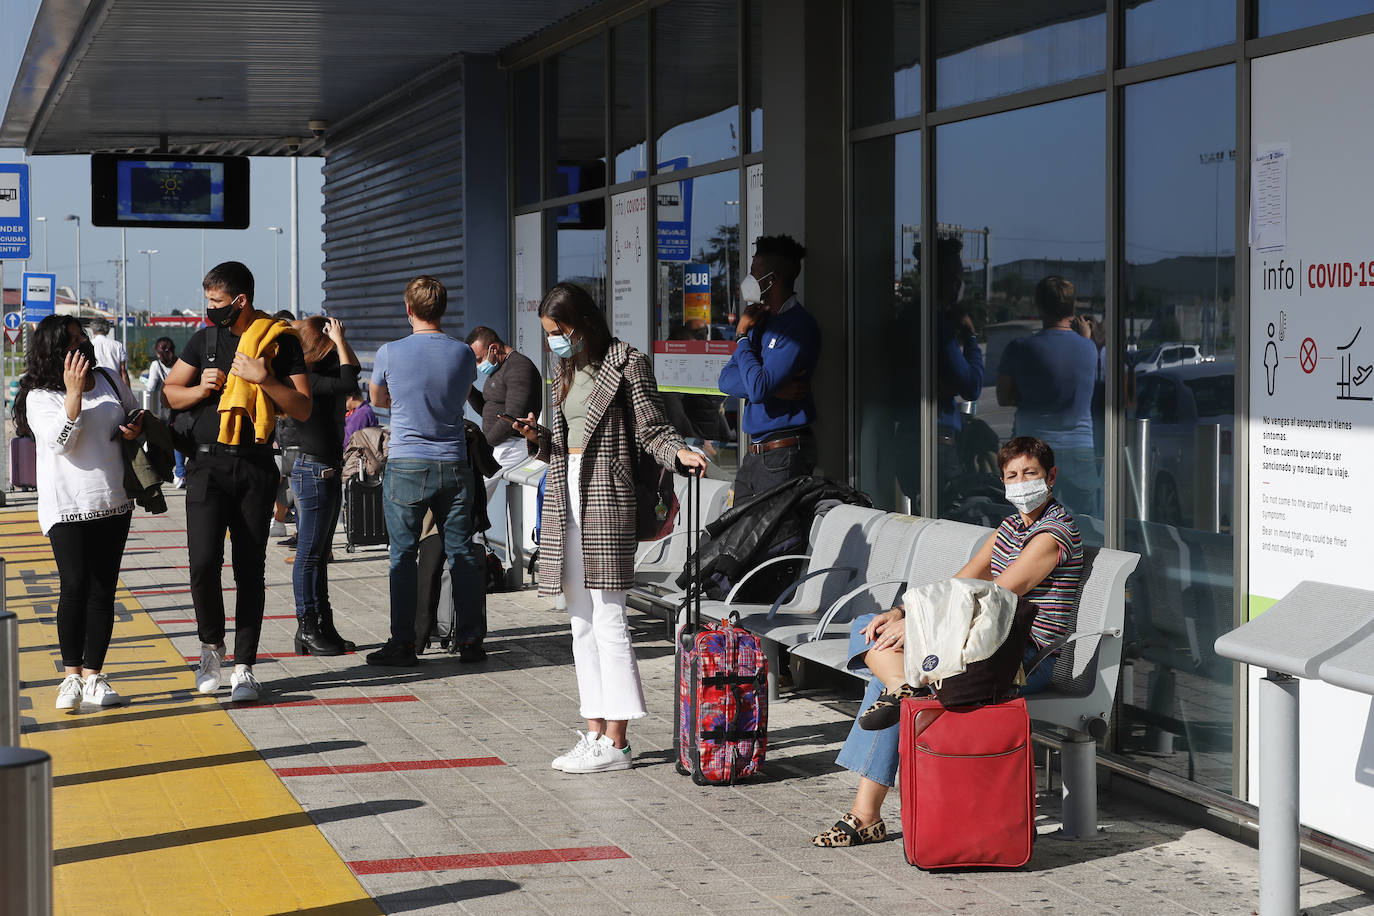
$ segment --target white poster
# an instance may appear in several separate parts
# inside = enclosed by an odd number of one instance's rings
[[[1374,77],[1374,37],[1367,36],[1254,60],[1253,64],[1250,299],[1251,305],[1250,356],[1248,598],[1251,617],[1262,612],[1304,579],[1368,589],[1369,544],[1364,522],[1374,511],[1374,483],[1366,468],[1374,440],[1374,259],[1374,191],[1363,156],[1352,153],[1374,147],[1374,124],[1348,114],[1366,109],[1367,86]],[[1374,714],[1369,697],[1310,680],[1301,682],[1301,819],[1308,826],[1374,849]],[[1249,752],[1252,801],[1257,793],[1259,725],[1251,687]],[[1264,672],[1250,671],[1252,685]]]
[[[542,215],[537,213],[516,216],[514,222],[515,237],[514,248],[514,278],[515,316],[513,324],[514,348],[535,362],[536,366],[542,366],[543,341],[538,308],[543,295],[542,282]]]
[[[747,167],[746,174],[746,209],[745,232],[746,243],[741,253],[741,261],[742,273],[748,271],[754,252],[754,242],[764,234],[763,185],[763,163],[758,163]]]
[[[642,189],[612,196],[612,251],[611,264],[612,299],[612,334],[644,352],[650,352],[651,337],[649,319],[649,258],[648,189]]]

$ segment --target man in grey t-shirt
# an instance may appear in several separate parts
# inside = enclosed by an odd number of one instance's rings
[[[486,633],[485,592],[481,571],[482,558],[473,539],[472,506],[478,490],[467,460],[463,409],[477,370],[472,348],[443,332],[439,324],[447,304],[446,288],[435,277],[418,276],[407,285],[404,297],[412,335],[383,345],[377,352],[370,384],[371,403],[391,410],[391,434],[383,483],[384,512],[390,543],[390,595],[391,637],[383,647],[367,656],[369,665],[412,666],[418,663],[414,648],[418,574],[417,553],[425,511],[431,510],[442,535],[449,563],[454,605],[454,636],[463,662],[476,662],[486,658],[482,643]]]

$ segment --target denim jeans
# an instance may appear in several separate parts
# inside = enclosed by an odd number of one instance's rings
[[[431,459],[393,458],[388,461],[383,480],[384,512],[390,543],[390,597],[391,639],[403,645],[414,646],[418,577],[417,560],[419,539],[426,510],[432,510],[443,541],[449,564],[454,605],[454,637],[459,645],[480,643],[486,635],[485,591],[482,570],[485,559],[473,540],[473,501],[477,495],[472,470],[465,462]]]
[[[342,492],[339,468],[320,462],[298,458],[290,474],[291,488],[296,497],[297,521],[297,547],[292,576],[296,615],[298,619],[324,613],[330,609],[327,572],[328,558],[341,507]]]
[[[839,765],[875,782],[891,787],[895,784],[899,761],[899,725],[876,731],[862,730],[856,718],[837,758]],[[869,647],[861,631],[876,615],[868,614],[855,619],[851,624],[848,670],[867,679],[868,683],[859,712],[860,716],[872,705],[883,691],[884,686],[863,663],[863,657]],[[1025,696],[1044,690],[1049,683],[1055,663],[1051,657],[1027,677],[1027,683],[1020,688],[1020,695]],[[1027,662],[1039,651],[1033,643],[1028,643],[1023,659]]]

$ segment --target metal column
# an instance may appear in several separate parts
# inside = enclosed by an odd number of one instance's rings
[[[19,744],[20,731],[17,616],[7,610],[7,599],[4,591],[5,573],[5,560],[0,556],[0,746],[15,746]]]
[[[1299,910],[1299,682],[1291,676],[1271,670],[1259,683],[1259,784],[1260,916],[1295,916]]]
[[[1063,835],[1074,838],[1086,838],[1094,836],[1097,831],[1097,794],[1096,743],[1091,736],[1080,732],[1071,732],[1061,745]]]
[[[46,752],[28,748],[0,748],[0,916],[48,916],[52,911],[52,872],[51,759]]]

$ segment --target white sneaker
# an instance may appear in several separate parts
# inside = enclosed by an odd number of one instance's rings
[[[584,733],[580,732],[578,742],[566,753],[553,759],[551,765],[553,769],[562,770],[569,763],[587,753],[595,742],[597,735],[589,731]]]
[[[56,704],[56,708],[60,710],[72,709],[78,707],[82,700],[84,683],[80,675],[74,674],[68,674],[59,686]]]
[[[288,533],[285,523],[274,519],[270,524],[269,533],[269,537],[285,537]]]
[[[172,485],[174,489],[182,489],[186,486],[184,476],[175,476]]]
[[[106,674],[101,673],[90,675],[85,681],[81,701],[82,707],[91,707],[102,708],[123,705],[123,698],[109,685]]]
[[[628,744],[625,748],[615,748],[613,742],[605,734],[597,737],[586,753],[568,763],[562,768],[564,773],[591,773],[615,770],[629,769],[632,761],[632,753]]]
[[[197,689],[203,694],[211,694],[218,690],[221,684],[222,674],[221,670],[224,660],[225,650],[223,646],[213,646],[203,645],[200,662],[196,676]]]
[[[231,687],[230,701],[235,703],[242,702],[254,702],[258,700],[261,687],[250,668],[240,672],[236,671],[231,677],[230,683]]]

